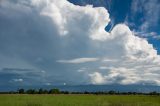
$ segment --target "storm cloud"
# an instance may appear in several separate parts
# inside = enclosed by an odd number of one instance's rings
[[[111,20],[108,11],[103,7],[94,7],[91,5],[81,6],[75,5],[66,0],[13,0],[15,1],[7,0],[0,0],[0,5],[0,76],[3,76],[4,84],[13,84],[13,82],[25,84],[29,83],[32,78],[33,84],[49,84],[53,85],[66,83],[67,84],[112,84],[151,84],[160,85],[159,71],[160,65],[160,57],[157,53],[156,49],[153,48],[153,45],[148,43],[146,39],[140,38],[134,35],[134,32],[131,31],[128,26],[122,23],[115,25],[111,31],[107,32],[105,28]],[[26,78],[27,74],[31,75]]]

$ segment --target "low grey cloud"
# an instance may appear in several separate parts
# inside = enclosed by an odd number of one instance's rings
[[[20,84],[24,86],[25,85],[31,85],[35,83],[39,83],[39,84],[44,82],[45,80],[45,75],[44,71],[41,71],[32,69],[28,69],[12,68],[4,68],[0,70],[0,74],[1,78],[0,77],[1,83],[1,85],[7,85],[5,84],[13,85],[11,84],[15,85],[13,84],[17,85],[15,84],[19,85]]]

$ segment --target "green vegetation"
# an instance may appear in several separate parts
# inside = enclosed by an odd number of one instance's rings
[[[23,94],[1,94],[0,97],[0,106],[160,106],[160,96],[142,95],[101,95],[83,94],[70,94],[66,95],[62,94],[40,94],[42,95],[37,94],[33,95]]]
[[[88,94],[103,95],[155,95],[159,96],[158,95],[160,96],[160,92],[153,91],[151,92],[145,92],[147,93],[143,92],[126,92],[112,91],[114,90],[108,91],[97,91],[93,92],[89,91],[91,92],[85,91],[78,92],[64,91],[60,91],[59,89],[55,88],[48,90],[40,88],[41,89],[31,89],[25,90],[22,88],[20,89],[19,89],[16,91],[0,92],[0,94]]]

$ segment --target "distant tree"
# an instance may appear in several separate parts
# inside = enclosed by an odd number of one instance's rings
[[[149,95],[157,95],[159,94],[155,91],[151,92],[150,91]]]
[[[90,92],[86,91],[85,90],[84,94],[90,94]]]
[[[43,94],[48,94],[49,91],[47,90],[43,90]]]
[[[111,91],[108,92],[108,94],[116,94],[116,92],[111,90]]]
[[[38,92],[38,94],[43,94],[43,89],[40,88]]]
[[[69,94],[69,91],[61,91],[61,94]]]
[[[25,92],[28,94],[36,94],[38,92],[34,89],[29,89]]]
[[[51,89],[49,92],[49,94],[60,94],[60,90],[55,88],[56,89]]]
[[[12,91],[10,91],[5,93],[9,94],[17,94],[19,92]]]
[[[18,89],[18,93],[20,94],[24,94],[25,92],[25,90],[23,89]]]

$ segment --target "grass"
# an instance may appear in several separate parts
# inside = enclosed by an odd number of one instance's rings
[[[138,95],[134,96],[130,95],[11,95],[8,94],[4,95],[0,95],[0,106],[160,106],[160,96],[148,96]]]

